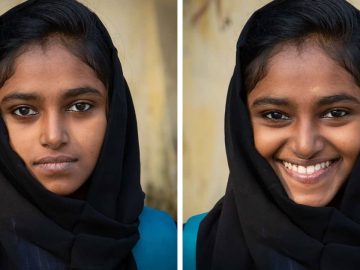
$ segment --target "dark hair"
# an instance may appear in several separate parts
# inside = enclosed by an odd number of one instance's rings
[[[344,0],[275,0],[258,11],[253,16],[251,26],[248,30],[246,42],[241,49],[242,69],[245,88],[248,94],[266,74],[267,64],[270,58],[276,54],[281,48],[281,46],[287,44],[295,46],[300,49],[309,40],[317,45],[330,57],[353,76],[356,83],[360,85],[360,44],[359,11]]]
[[[14,63],[17,57],[27,49],[31,45],[39,45],[43,47],[53,40],[61,42],[70,52],[92,68],[103,83],[109,89],[112,76],[111,47],[111,45],[106,43],[105,39],[95,19],[96,15],[90,11],[87,7],[74,0],[31,0],[23,3],[10,10],[1,17],[0,26],[0,88],[13,73]]]

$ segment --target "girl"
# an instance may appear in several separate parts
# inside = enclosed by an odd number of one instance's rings
[[[209,213],[192,218],[185,227],[185,260],[191,261],[187,269],[208,269],[359,269],[360,229],[359,194],[360,163],[358,158],[360,150],[360,77],[359,68],[360,12],[344,0],[276,0],[259,10],[250,18],[238,40],[235,70],[229,88],[226,108],[225,125],[226,147],[230,172],[226,194]]]
[[[176,238],[175,225],[167,215],[159,211],[143,207],[144,195],[140,186],[139,150],[135,115],[130,93],[123,75],[117,53],[105,28],[95,14],[74,0],[36,0],[25,2],[2,15],[0,21],[0,107],[1,111],[0,128],[0,245],[0,269],[176,269]],[[162,234],[153,234],[155,229]]]

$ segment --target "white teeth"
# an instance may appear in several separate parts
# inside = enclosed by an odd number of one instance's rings
[[[306,173],[309,174],[310,174],[314,173],[315,169],[315,167],[313,166],[308,166],[306,169]]]
[[[298,173],[302,173],[302,174],[306,173],[306,168],[302,166],[298,166]]]
[[[292,166],[292,170],[296,172],[298,172],[298,166],[293,164]]]
[[[325,168],[329,167],[332,163],[331,161],[328,161],[312,165],[308,166],[303,166],[294,164],[284,161],[283,160],[283,165],[288,169],[301,174],[313,174],[313,173]]]

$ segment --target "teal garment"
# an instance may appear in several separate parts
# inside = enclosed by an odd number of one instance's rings
[[[186,270],[196,270],[196,246],[198,230],[201,222],[207,214],[208,213],[204,213],[192,217],[188,220],[184,227],[183,234],[183,269]]]
[[[177,270],[177,232],[175,223],[169,215],[162,211],[147,207],[144,208],[139,218],[140,220],[139,231],[140,235],[140,239],[132,251],[137,265],[138,270]]]

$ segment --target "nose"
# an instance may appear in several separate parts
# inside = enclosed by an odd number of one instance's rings
[[[67,144],[69,139],[65,122],[59,114],[55,112],[50,112],[43,115],[42,124],[40,132],[40,142],[42,146],[55,150]]]
[[[324,147],[324,141],[319,128],[314,121],[310,120],[311,119],[307,119],[298,122],[295,126],[295,130],[293,132],[293,139],[292,150],[297,157],[303,159],[310,159],[320,152]]]

